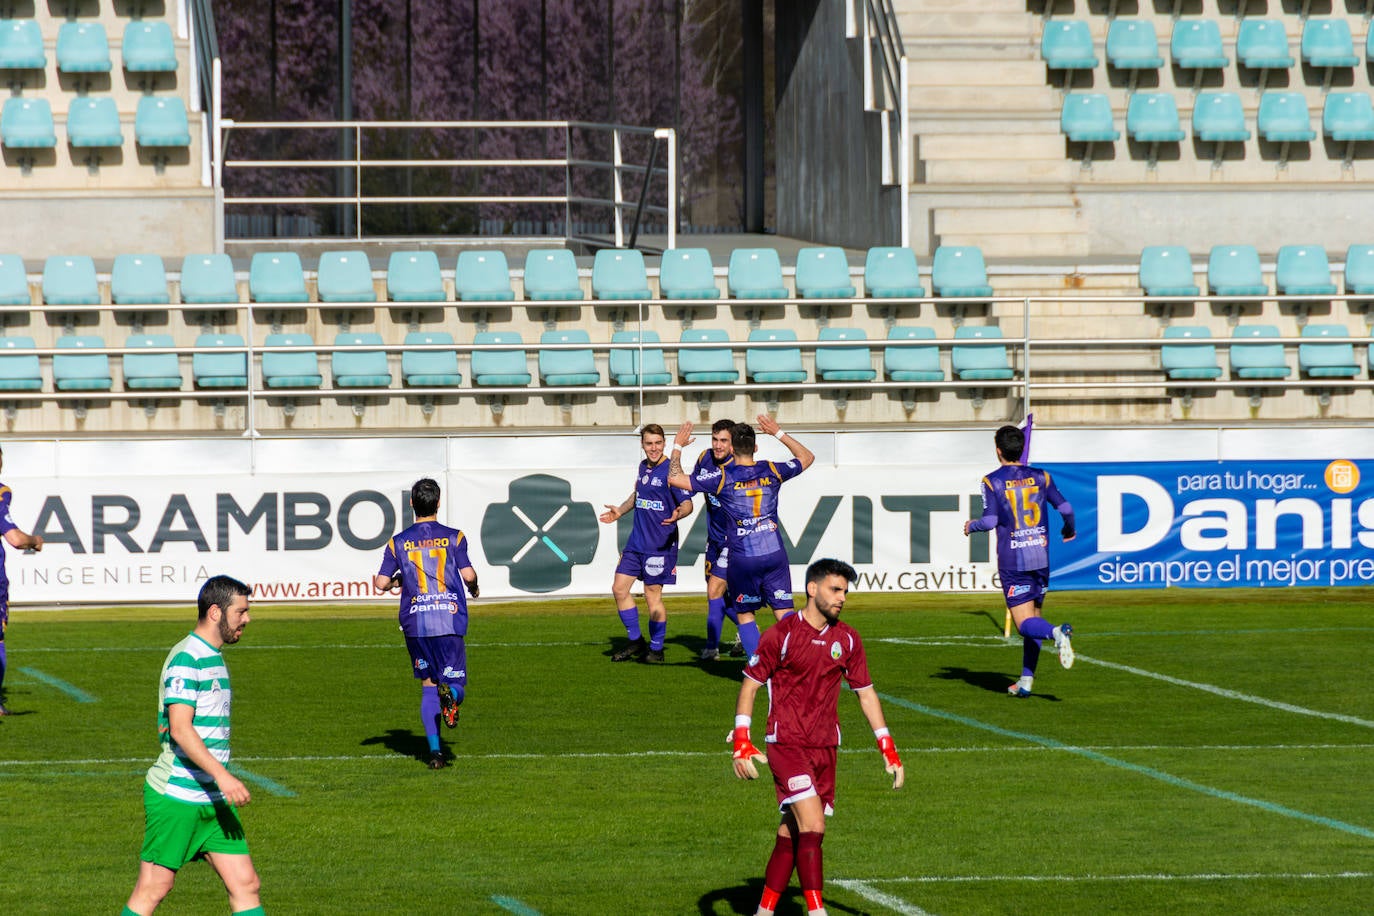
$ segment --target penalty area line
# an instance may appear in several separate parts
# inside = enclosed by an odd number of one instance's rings
[[[1059,875],[969,875],[939,876],[908,876],[881,878],[868,878],[861,881],[835,881],[836,884],[862,883],[870,885],[885,884],[956,884],[1013,882],[1034,883],[1137,882],[1210,882],[1235,881],[1359,880],[1374,878],[1374,872],[1344,871],[1332,873],[1298,872],[1263,873],[1210,873],[1176,874],[1163,873]]]
[[[933,916],[929,912],[915,905],[872,887],[870,882],[857,880],[832,880],[833,884],[857,894],[870,902],[887,908],[903,916]]]
[[[18,671],[42,683],[55,688],[71,697],[78,703],[93,703],[98,702],[96,697],[65,681],[32,667],[19,667]]]
[[[539,912],[516,898],[500,895],[492,895],[489,900],[502,909],[519,916],[542,916]]]

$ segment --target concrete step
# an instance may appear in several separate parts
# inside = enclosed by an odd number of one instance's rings
[[[1024,207],[1011,206],[1003,208],[965,208],[936,210],[934,214],[934,227],[939,235],[1028,233],[1041,234],[1075,234],[1084,231],[1085,227],[1081,219],[1079,210],[1073,207]]]
[[[996,117],[1004,114],[1018,115],[1028,112],[1052,114],[1057,118],[1061,107],[1061,93],[1048,85],[1008,86],[925,86],[912,83],[909,87],[910,108],[913,117],[925,116],[931,113],[952,111],[987,114]]]
[[[942,245],[975,245],[980,247],[987,258],[1015,258],[1048,257],[1061,258],[1087,255],[1090,250],[1090,242],[1086,235],[1078,233],[1028,235],[1017,233],[994,234],[988,233],[940,235],[937,242]]]
[[[1047,133],[965,134],[920,135],[916,137],[916,152],[919,158],[926,161],[943,160],[967,160],[1006,159],[1010,154],[1025,159],[1053,160],[1062,159],[1065,153],[1064,138],[1057,132],[1053,134]]]
[[[980,5],[976,11],[967,9],[938,12],[898,12],[896,16],[899,31],[906,43],[908,36],[926,39],[944,37],[959,40],[994,37],[1005,40],[1038,41],[1041,29],[1040,18],[1023,12],[1019,16],[1005,12],[987,11]]]
[[[1045,67],[1043,61],[1027,60],[1004,60],[993,58],[967,58],[959,60],[919,60],[908,63],[909,86],[989,86],[993,87],[1032,86],[1045,81]]]
[[[1079,171],[1078,163],[1067,159],[1055,160],[1036,160],[1001,159],[997,160],[933,161],[924,163],[924,184],[1032,184],[1042,182],[1067,184],[1075,180]]]
[[[1009,116],[1003,119],[991,120],[981,116],[966,116],[956,112],[913,117],[909,122],[914,136],[920,138],[946,135],[999,137],[1008,135],[1027,136],[1061,135],[1058,112],[1028,114],[1023,117]]]
[[[895,0],[893,7],[899,19],[905,16],[922,16],[937,13],[954,14],[967,12],[970,5],[966,0]],[[977,6],[981,12],[997,12],[1005,14],[1027,14],[1027,6],[1025,0],[979,0]]]

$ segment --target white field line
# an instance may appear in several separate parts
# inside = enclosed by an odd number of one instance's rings
[[[933,916],[929,912],[917,906],[872,887],[869,882],[856,880],[835,880],[831,883],[857,894],[870,902],[884,907],[904,916]]]
[[[1012,882],[1037,883],[1120,882],[1150,881],[1155,882],[1201,882],[1279,880],[1285,881],[1304,880],[1353,880],[1374,879],[1374,872],[1356,871],[1344,871],[1331,873],[1295,872],[1260,873],[1256,872],[1179,874],[1151,873],[1109,875],[974,875],[950,876],[908,876],[885,878],[867,878],[860,881],[850,879],[833,881],[844,886],[855,883],[871,885],[886,884],[946,884]]]

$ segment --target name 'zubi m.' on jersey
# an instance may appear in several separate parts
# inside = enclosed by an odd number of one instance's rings
[[[163,665],[159,687],[158,730],[162,751],[148,772],[146,780],[149,786],[164,796],[192,804],[211,804],[223,802],[223,797],[210,775],[190,761],[171,738],[168,705],[183,704],[193,707],[193,727],[211,754],[220,762],[227,765],[229,758],[231,687],[222,653],[193,632],[172,648]]]
[[[781,463],[766,461],[748,465],[733,463],[722,468],[719,478],[703,480],[691,478],[694,491],[715,492],[730,519],[726,542],[730,547],[732,559],[738,556],[766,556],[786,549],[780,533],[781,526],[777,515],[778,497],[782,483],[800,474],[804,468],[800,460],[794,459]]]
[[[435,521],[417,522],[393,537],[387,545],[378,575],[393,577],[399,570],[401,578],[399,624],[405,636],[422,637],[455,635],[465,636],[468,623],[468,611],[461,570],[470,566],[465,533]]]
[[[1049,472],[1039,468],[1021,465],[1005,465],[982,479],[983,515],[970,524],[970,531],[997,530],[997,565],[999,569],[1022,571],[1048,568],[1048,534],[1046,504],[1052,505],[1063,517],[1067,537],[1072,535],[1074,523],[1072,506],[1052,481]]]

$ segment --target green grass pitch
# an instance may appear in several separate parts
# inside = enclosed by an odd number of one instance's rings
[[[830,914],[1367,913],[1374,890],[1374,690],[1369,689],[1374,642],[1368,589],[1053,594],[1049,618],[1074,622],[1079,660],[1068,672],[1046,651],[1032,700],[1004,695],[1020,664],[1020,646],[1002,641],[999,597],[852,594],[844,615],[865,637],[873,674],[907,770],[907,787],[894,793],[852,695],[840,697],[848,742],[841,751],[837,809],[824,844]],[[257,606],[241,644],[225,650],[235,684],[233,762],[254,793],[244,817],[269,914],[752,914],[777,819],[770,780],[735,781],[727,745],[741,661],[695,662],[704,634],[704,599],[671,599],[667,665],[611,664],[607,658],[624,634],[606,599],[475,604],[469,639],[469,693],[459,728],[443,735],[457,762],[439,773],[426,770],[415,685],[390,608]],[[15,611],[9,631],[8,717],[0,721],[0,914],[117,914],[133,884],[142,829],[141,778],[156,752],[155,681],[166,650],[192,625],[192,608]],[[206,865],[188,865],[160,913],[219,914],[228,911],[221,885]],[[803,913],[795,883],[778,914]],[[758,704],[754,736],[761,739],[764,702]]]

